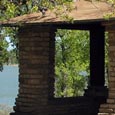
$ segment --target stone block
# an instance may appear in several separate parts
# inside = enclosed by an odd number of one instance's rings
[[[109,88],[115,88],[115,82],[109,82]]]
[[[109,81],[112,82],[110,81],[115,82],[115,77],[109,77]]]
[[[113,113],[115,111],[112,109],[107,108],[109,109],[106,108],[104,109],[105,108],[100,108],[99,111],[99,113]]]
[[[107,99],[107,103],[110,104],[115,104],[115,99]]]
[[[115,93],[115,88],[109,88],[109,92],[111,93]]]
[[[115,51],[115,46],[110,46],[109,49],[109,51]]]
[[[109,115],[109,113],[98,113],[98,115]]]
[[[101,104],[100,107],[103,108],[108,108],[110,106],[107,104]]]
[[[115,72],[113,71],[109,73],[110,75],[110,77],[115,77]],[[110,79],[110,78],[109,77],[109,79]]]
[[[109,104],[109,108],[114,109],[115,109],[115,104]]]
[[[111,98],[115,99],[115,92],[109,92],[109,96],[108,94],[109,98]]]

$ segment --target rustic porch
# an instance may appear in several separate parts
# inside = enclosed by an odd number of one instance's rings
[[[79,8],[76,12],[75,9],[70,15],[75,19],[73,23],[66,21],[61,20],[53,15],[45,14],[48,16],[43,17],[38,13],[31,14],[18,17],[12,19],[4,22],[0,22],[2,26],[18,26],[19,28],[18,34],[19,42],[19,93],[16,99],[16,105],[14,108],[14,113],[11,113],[11,115],[85,115],[83,114],[90,115],[97,115],[98,113],[102,115],[110,115],[115,114],[115,83],[114,85],[115,79],[115,70],[114,66],[115,66],[114,60],[115,52],[115,29],[113,25],[115,24],[115,19],[113,18],[109,20],[105,20],[103,17],[103,13],[108,13],[111,11],[111,7],[105,3],[101,2],[102,3],[95,3],[99,9],[95,8],[90,2],[87,2],[87,7],[82,4],[81,11]],[[54,69],[55,65],[54,61],[55,53],[55,33],[57,29],[86,30],[90,31],[90,85],[86,91],[84,97],[64,98],[54,98],[54,77],[55,71]],[[105,68],[104,64],[105,56],[105,33],[107,30],[109,33],[109,88],[105,87],[105,74],[104,76]],[[81,3],[79,1],[77,9]],[[86,12],[83,11],[87,8]]]

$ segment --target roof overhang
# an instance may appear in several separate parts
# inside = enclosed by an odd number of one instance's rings
[[[115,21],[115,17],[110,18],[112,19],[107,20],[104,18],[104,14],[105,15],[112,12],[112,8],[111,5],[105,2],[90,2],[82,0],[75,2],[75,8],[67,15],[73,18],[73,22],[71,23],[70,21],[66,20],[66,21],[60,18],[60,16],[56,17],[55,13],[54,12],[56,11],[47,11],[45,16],[41,16],[43,15],[41,13],[37,13],[27,14],[10,19],[5,21],[1,21],[0,24],[2,26],[8,26],[12,27],[15,26],[32,25],[58,25],[56,26],[63,25],[78,25],[82,24],[83,25],[88,24],[88,25],[96,23],[102,23],[104,22],[109,23],[113,21]]]

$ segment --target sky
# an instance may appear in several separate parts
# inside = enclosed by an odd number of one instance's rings
[[[9,51],[15,48],[13,46],[12,47],[13,43],[12,44],[9,37],[6,37],[6,41],[9,43],[9,47],[6,49]]]

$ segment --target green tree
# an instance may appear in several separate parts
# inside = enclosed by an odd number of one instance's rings
[[[66,10],[65,14],[68,10],[69,12],[71,8],[70,5],[71,7],[71,2],[74,0],[1,0],[0,3],[0,15],[3,17],[0,17],[0,20],[8,19],[14,17],[19,16],[25,14],[36,12],[40,12],[44,15],[46,10],[50,9],[50,10],[55,8],[56,9],[57,9],[63,12],[66,9]],[[65,9],[64,8],[65,6]]]
[[[55,90],[56,88],[55,95],[57,97],[62,97],[77,96],[81,95],[86,85],[86,80],[87,78],[88,77],[84,76],[83,72],[87,72],[87,76],[89,75],[89,32],[85,31],[67,30],[58,30],[56,38],[56,55],[55,62],[56,68],[55,66],[56,73],[56,77]]]
[[[1,37],[0,42],[0,51],[1,53],[0,58],[1,72],[3,69],[3,65],[6,64],[14,64],[9,62],[11,61],[9,61],[11,57],[11,54],[13,58],[15,58],[16,63],[17,61],[16,62],[18,55],[17,57],[13,54],[18,54],[18,45],[17,32],[18,28],[12,27],[14,28],[6,27],[5,28],[1,28],[1,32],[0,37]],[[6,39],[6,37],[9,37],[10,41],[11,44],[12,42],[12,47],[13,47],[15,48],[11,51],[8,51],[9,43]]]
[[[84,77],[83,73],[81,72],[87,72],[87,76],[89,76],[89,33],[85,31],[81,32],[82,31],[63,30],[59,30],[57,31],[56,42],[56,68],[55,66],[56,73],[55,80],[56,78],[55,89],[56,87],[55,96],[58,97],[62,97],[77,96],[81,95],[82,91],[83,91],[85,86],[86,86],[86,81],[87,77]],[[0,3],[0,20],[10,19],[11,18],[25,14],[27,14],[35,12],[41,12],[44,17],[46,9],[50,9],[51,10],[55,8],[55,13],[57,16],[61,14],[62,14],[62,18],[72,20],[69,16],[68,18],[68,12],[72,10],[71,4],[72,0],[1,0]],[[12,43],[16,46],[17,50],[15,50],[11,52],[10,53],[11,54],[14,55],[14,51],[18,51],[18,40],[16,35],[17,33],[18,28],[12,27],[14,28],[1,28],[0,51],[0,70],[3,70],[2,65],[8,61],[9,54],[7,50],[8,44],[5,39],[6,35],[10,37]],[[113,4],[113,8],[114,6],[114,2],[110,2]]]
[[[62,12],[64,12],[63,14],[62,17],[66,17],[66,18],[69,18],[67,17],[67,13],[65,13],[71,10],[71,7],[70,6],[71,6],[71,2],[72,2],[72,0],[2,0],[0,1],[0,20],[8,20],[9,19],[18,16],[26,14],[33,13],[33,12],[41,12],[43,16],[45,15],[45,11],[49,9],[51,10],[54,9],[54,8],[58,10],[56,10],[56,15],[60,15],[60,12],[62,14]],[[4,38],[4,39],[0,39],[0,42],[4,42],[5,37],[9,36],[10,37],[11,41],[15,46],[18,46],[18,39],[16,35],[17,33],[18,28],[13,27],[13,28],[1,28],[0,34],[1,33],[2,38]],[[1,64],[1,69],[4,62],[5,63],[5,58],[6,58],[6,55],[8,57],[8,55],[7,55],[8,53],[6,53],[7,51],[3,49],[6,49],[6,46],[5,45],[3,45],[3,43],[0,44],[1,45],[0,47],[2,47],[1,50],[3,52],[1,54],[2,56],[1,56],[2,57],[0,61]],[[65,9],[64,8],[62,9],[62,7],[65,7]],[[18,50],[18,47],[15,48]],[[64,12],[66,8],[66,12]],[[6,43],[7,41],[5,41]],[[57,11],[58,11],[58,14]],[[15,51],[17,51],[15,50]],[[64,11],[63,11],[64,10]],[[3,40],[3,41],[2,40]],[[5,54],[5,55],[4,55]],[[3,58],[4,57],[4,58]],[[3,60],[2,60],[3,59]]]
[[[8,45],[6,41],[6,40],[1,37],[0,40],[0,71],[4,70],[3,69],[3,64],[7,62],[8,62],[8,54],[7,49]]]

